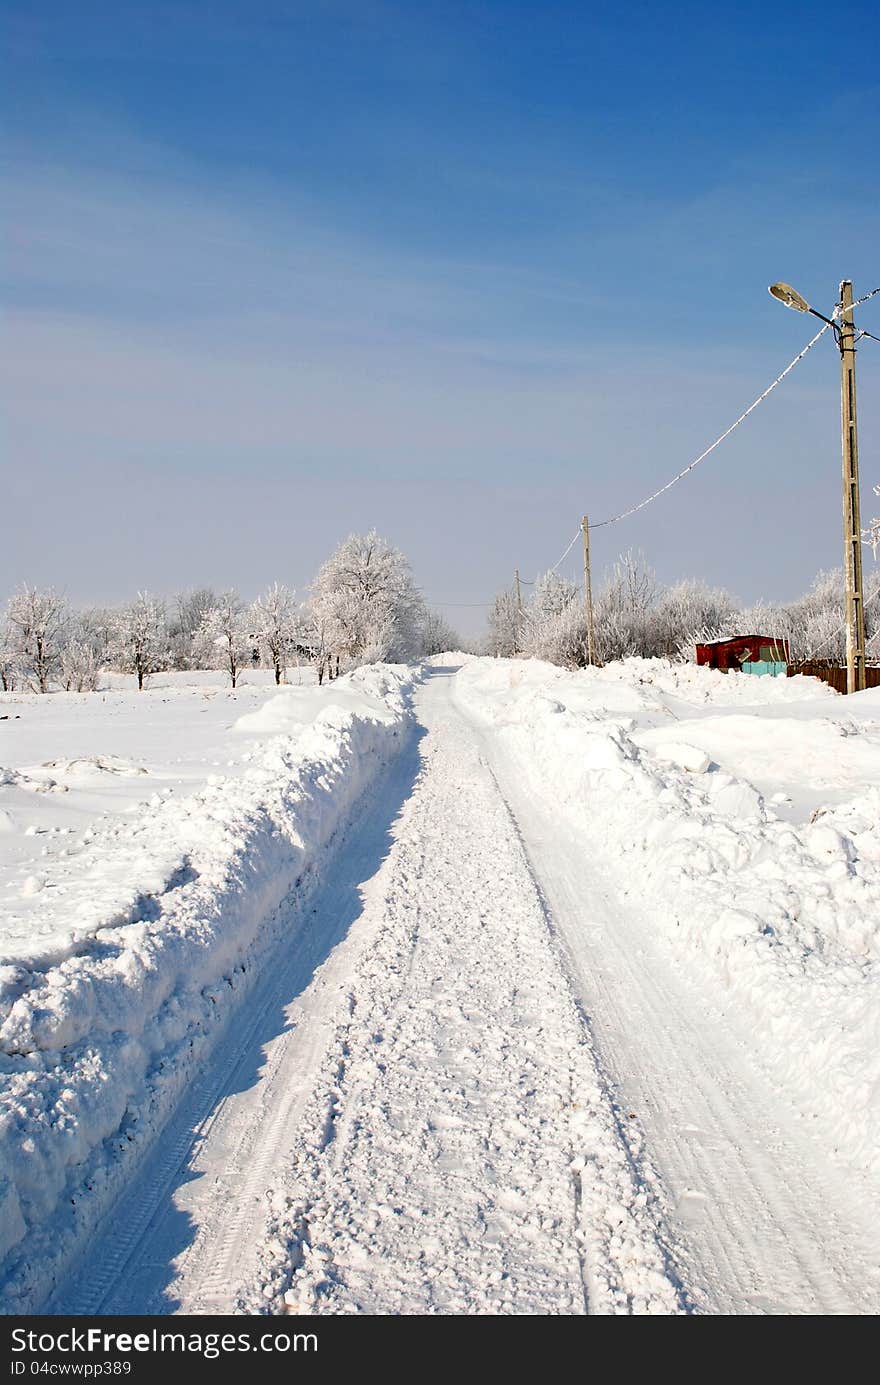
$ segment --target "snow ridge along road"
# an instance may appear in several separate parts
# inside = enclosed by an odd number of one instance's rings
[[[437,668],[417,696],[423,728],[419,776],[391,830],[391,849],[382,828],[413,772],[405,756],[344,851],[335,888],[316,901],[311,931],[318,955],[330,953],[304,990],[302,961],[275,987],[251,1036],[239,1051],[233,1079],[119,1270],[115,1287],[100,1292],[100,1311],[108,1312],[529,1313],[677,1313],[689,1307],[664,1236],[650,1170],[635,1126],[625,1132],[596,1063],[588,1030],[566,976],[519,836],[474,732],[450,702],[448,672]],[[104,1260],[127,1217],[124,1206],[70,1289],[55,1296],[53,1311],[95,1311],[83,1288]],[[275,1008],[299,968],[299,990],[280,1025]],[[361,902],[355,918],[339,901],[359,886]]]
[[[383,768],[395,758],[412,724],[409,702],[415,669],[374,664],[320,690],[285,688],[245,719],[250,729],[269,738],[251,748],[249,770],[235,780],[217,776],[195,796],[141,804],[132,816],[110,819],[86,834],[75,854],[53,860],[34,922],[32,947],[19,932],[8,951],[0,938],[0,1178],[0,1301],[7,1312],[33,1312],[146,1156],[178,1101],[202,1085],[210,1051],[232,1012],[246,1024],[249,1007],[243,1003],[263,974],[282,927],[291,928],[290,896],[299,902],[310,893],[341,825]],[[132,872],[123,890],[119,858]]]

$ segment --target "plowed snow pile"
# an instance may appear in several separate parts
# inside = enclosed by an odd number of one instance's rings
[[[734,1004],[762,1066],[835,1160],[876,1175],[880,1168],[880,690],[842,698],[815,680],[762,678],[634,659],[599,670],[567,672],[537,661],[474,660],[458,674],[459,703],[501,736],[531,790],[577,821],[584,838],[630,900],[646,910],[680,966],[695,981]]]
[[[49,1287],[54,1270],[127,1176],[132,1154],[150,1140],[277,936],[281,902],[319,870],[323,850],[360,795],[397,749],[407,720],[412,669],[381,665],[362,669],[327,688],[291,688],[245,700],[253,709],[225,727],[227,752],[237,751],[236,770],[183,797],[139,790],[126,803],[76,834],[74,849],[49,858],[30,886],[26,863],[6,857],[15,900],[0,938],[0,1244],[7,1311],[29,1304]],[[145,752],[132,729],[131,755],[89,755],[0,772],[0,807],[13,829],[35,786],[87,785],[146,773],[137,757]],[[80,738],[81,699],[69,702],[69,742]],[[63,719],[65,702],[40,699],[40,711]],[[93,734],[101,705],[93,693],[90,713]],[[38,700],[18,699],[25,714]],[[36,818],[42,833],[54,830]]]

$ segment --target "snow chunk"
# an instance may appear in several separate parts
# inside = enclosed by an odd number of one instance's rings
[[[683,742],[665,741],[655,746],[655,752],[658,758],[666,763],[670,763],[690,772],[699,774],[706,773],[712,761],[706,752],[692,745]]]

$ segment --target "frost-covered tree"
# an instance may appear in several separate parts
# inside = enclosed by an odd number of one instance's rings
[[[328,672],[332,675],[332,654],[333,622],[325,606],[308,601],[300,610],[300,626],[303,640],[309,647],[311,660],[317,672],[319,687],[323,684],[324,679]]]
[[[184,670],[194,667],[196,637],[206,618],[218,605],[218,595],[211,588],[200,588],[179,593],[175,599],[174,611],[168,622],[168,636],[171,665],[174,669]]]
[[[165,603],[147,592],[141,592],[131,604],[116,613],[110,646],[110,662],[120,672],[135,673],[139,690],[143,690],[145,680],[153,673],[167,667],[169,658]]]
[[[195,647],[203,667],[222,669],[229,674],[232,688],[236,688],[242,669],[253,662],[254,638],[251,629],[251,621],[237,592],[230,589],[219,596],[215,608],[206,615],[196,636]]]
[[[21,675],[36,692],[48,693],[50,682],[59,672],[67,618],[67,607],[64,598],[49,588],[43,591],[26,585],[9,600],[6,619],[9,647],[15,656]]]
[[[255,602],[251,610],[251,630],[261,654],[273,669],[276,685],[280,684],[295,643],[300,623],[300,616],[293,589],[276,582]]]
[[[81,613],[81,619],[88,631],[88,637],[94,644],[99,653],[101,663],[107,665],[110,661],[110,654],[119,613],[116,609],[104,607],[92,607]]]
[[[653,610],[658,593],[656,576],[642,554],[629,551],[618,559],[600,591],[594,610],[594,622],[597,656],[601,662],[637,655],[650,657],[657,653],[656,631],[652,622]]]
[[[76,613],[70,618],[61,655],[60,681],[66,691],[96,691],[101,669],[108,656],[110,638],[106,624],[106,613],[102,611],[86,611]]]
[[[5,617],[0,618],[0,691],[13,691],[20,678],[20,670],[19,657],[8,621]]]
[[[489,613],[489,652],[496,657],[513,657],[521,650],[521,636],[522,614],[518,606],[516,595],[511,589],[505,589],[497,594]]]
[[[792,657],[797,660],[809,659],[813,656],[844,663],[846,656],[845,618],[846,607],[845,578],[842,568],[819,572],[807,593],[778,612],[777,620],[790,642]]]
[[[687,579],[677,583],[659,594],[653,616],[651,641],[657,654],[667,657],[690,657],[687,651],[698,642],[717,640],[729,634],[736,622],[737,608],[733,598],[724,590],[693,579]]]
[[[432,610],[426,610],[422,621],[421,634],[421,654],[426,657],[461,649],[461,640],[449,621],[439,612]]]
[[[577,587],[551,570],[537,577],[531,600],[524,614],[522,625],[522,649],[528,656],[565,664],[569,662],[567,655],[563,656],[560,642],[567,643],[567,637],[562,634],[572,622],[560,619],[577,599]]]
[[[532,619],[542,620],[556,616],[568,608],[578,595],[578,590],[574,583],[562,577],[554,571],[548,570],[536,579],[533,595],[527,612]]]
[[[568,668],[585,667],[589,661],[588,621],[585,603],[577,598],[554,614],[549,615],[531,632],[530,655]]]
[[[419,632],[423,616],[423,604],[405,556],[372,530],[366,535],[351,534],[322,566],[312,584],[310,605],[313,623],[321,629],[328,648],[349,667],[376,661],[404,661],[417,656],[419,651]]]

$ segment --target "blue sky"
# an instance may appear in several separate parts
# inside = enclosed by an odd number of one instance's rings
[[[878,25],[873,6],[737,5],[720,14],[705,5],[270,3],[3,3],[3,169],[7,496],[17,520],[0,553],[0,586],[52,581],[83,602],[209,582],[251,594],[277,577],[303,587],[324,555],[349,531],[376,525],[410,554],[420,583],[469,632],[516,565],[528,576],[556,561],[585,509],[598,519],[639,500],[699,452],[768,382],[811,335],[808,321],[773,304],[765,285],[784,277],[827,312],[844,275],[862,292],[878,284]],[[819,568],[840,562],[837,354],[825,339],[786,384],[692,477],[636,519],[596,534],[598,569],[627,547],[641,547],[663,578],[700,575],[747,598],[794,595]],[[860,353],[860,422],[866,511],[879,474],[878,356],[869,342]],[[870,306],[863,323],[880,334],[880,312]]]

